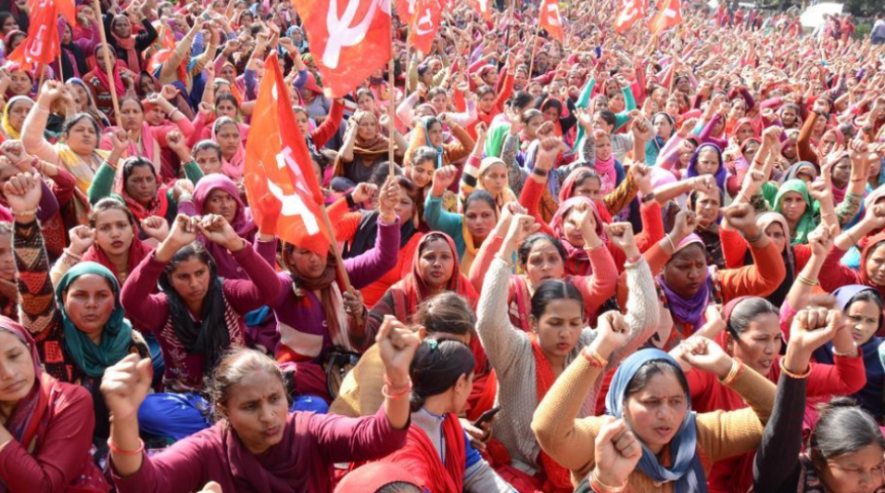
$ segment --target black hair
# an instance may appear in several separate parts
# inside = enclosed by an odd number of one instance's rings
[[[168,278],[175,270],[179,263],[195,258],[204,264],[208,265],[214,277],[216,270],[216,266],[213,258],[211,254],[200,241],[195,241],[181,248],[174,254],[169,262],[166,266],[164,272],[159,281],[161,285],[164,284],[164,279],[168,284]],[[174,290],[169,283],[169,290]]]
[[[208,150],[214,150],[218,155],[219,160],[223,159],[222,158],[222,151],[220,146],[214,141],[210,139],[206,139],[198,142],[193,148],[193,155],[196,155],[197,152]]]
[[[820,415],[817,425],[812,433],[810,440],[811,455],[814,460],[826,460],[854,453],[870,445],[877,445],[885,451],[885,439],[876,421],[865,411],[856,405],[853,399],[846,397],[835,397],[830,402],[817,407]]]
[[[90,227],[94,229],[96,226],[96,222],[99,215],[103,212],[110,210],[118,210],[125,213],[130,224],[134,230],[137,228],[137,222],[131,211],[126,204],[115,198],[111,197],[107,197],[100,200],[93,206],[89,215],[89,219]]]
[[[689,386],[687,380],[683,371],[668,360],[660,359],[654,359],[643,363],[633,376],[628,385],[625,392],[625,399],[643,390],[654,376],[659,375],[670,374],[676,377],[685,394],[690,396]]]
[[[779,316],[780,312],[774,305],[765,298],[757,297],[750,297],[739,302],[734,306],[727,322],[727,330],[734,336],[739,336],[748,330],[750,324],[758,317],[762,315],[771,314]]]
[[[418,410],[424,405],[426,398],[444,393],[453,387],[461,376],[469,375],[475,371],[475,358],[470,348],[460,341],[454,339],[442,337],[429,337],[420,344],[410,365],[409,372],[413,387],[411,393],[410,404],[412,413]]]
[[[885,308],[883,305],[883,300],[877,291],[870,289],[864,289],[853,296],[846,305],[843,311],[847,312],[852,305],[857,302],[864,301],[872,303],[877,306],[879,315],[878,320],[878,326],[881,331],[883,324],[883,318],[882,313]]]
[[[689,201],[691,209],[694,210],[696,209],[696,205],[700,194],[696,189],[690,193],[689,197]],[[718,194],[720,202],[720,206],[724,206],[724,195],[723,190],[717,187]]]
[[[356,101],[358,101],[364,96],[368,96],[373,100],[375,100],[375,95],[370,89],[366,88],[360,88],[356,93]]]
[[[375,491],[374,493],[423,493],[424,490],[413,484],[401,481],[397,481],[383,486]]]
[[[428,101],[432,100],[437,95],[441,94],[447,97],[447,93],[446,93],[445,89],[444,89],[440,87],[434,87],[428,91],[426,95],[425,100]]]
[[[236,126],[239,134],[240,132],[239,124],[231,118],[227,116],[224,116],[217,118],[213,124],[213,130],[216,135],[220,128],[225,125],[232,124]]]
[[[231,102],[238,111],[240,106],[235,96],[231,93],[222,93],[217,95],[215,99],[215,105],[216,109],[221,102],[226,101]]]
[[[476,324],[476,317],[468,302],[461,296],[456,293],[447,291],[422,302],[412,319],[413,324],[424,327],[428,333],[435,333],[461,335],[472,334]]]
[[[555,99],[549,99],[545,96],[541,95],[536,102],[536,108],[543,112],[548,108],[552,107],[558,110],[560,116],[563,112],[563,106],[561,102]]]
[[[494,94],[494,88],[488,85],[482,85],[476,90],[477,99],[480,99],[487,94],[491,93]]]
[[[123,163],[122,169],[123,177],[123,185],[125,187],[134,169],[140,167],[148,167],[156,180],[157,176],[156,171],[152,162],[145,158],[140,156],[134,156],[126,159]]]
[[[119,103],[119,107],[122,109],[123,104],[127,101],[132,101],[136,103],[143,114],[144,112],[144,106],[141,100],[136,96],[132,94],[124,96],[120,98]]]
[[[534,99],[532,95],[527,92],[523,91],[519,91],[511,96],[510,101],[510,107],[516,110],[521,110],[523,111],[528,108],[532,105]]]
[[[425,161],[429,160],[434,162],[434,167],[439,155],[439,151],[432,147],[426,146],[422,146],[417,148],[415,152],[411,155],[410,165],[415,166]]]
[[[477,201],[486,203],[490,206],[492,210],[497,212],[497,204],[493,198],[488,191],[476,189],[469,194],[465,200],[464,205],[464,213],[466,213],[472,203]]]
[[[616,115],[611,111],[606,109],[597,113],[608,125],[615,126],[616,124]]]
[[[101,130],[99,125],[97,121],[89,113],[81,112],[77,113],[65,121],[62,132],[66,137],[68,135],[72,127],[77,124],[81,121],[85,119],[92,125],[97,135],[101,136]]]
[[[567,257],[567,252],[559,240],[545,233],[535,233],[526,238],[519,246],[517,251],[517,255],[519,262],[523,267],[527,264],[530,253],[535,244],[544,241],[551,243],[560,255],[564,262]]]
[[[219,411],[219,407],[226,407],[234,386],[240,383],[243,378],[257,371],[262,371],[278,378],[283,385],[284,393],[286,388],[284,377],[278,364],[271,358],[263,353],[256,350],[240,347],[229,351],[222,356],[211,374],[207,376],[205,385],[209,398],[215,406],[215,417],[218,421],[223,418]]]
[[[383,165],[376,166],[367,182],[376,185],[380,188],[386,181],[390,173],[389,166]],[[395,177],[396,176],[402,176],[402,171],[398,165],[393,167]]]
[[[533,108],[524,111],[521,116],[521,120],[523,124],[528,124],[532,118],[537,117],[543,117],[543,113],[539,110]]]
[[[546,281],[536,290],[531,299],[531,315],[536,320],[540,320],[550,302],[563,299],[576,301],[580,304],[582,314],[584,310],[584,302],[583,297],[578,289],[570,281],[550,279]]]

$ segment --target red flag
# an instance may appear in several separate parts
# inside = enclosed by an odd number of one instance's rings
[[[442,15],[442,7],[438,0],[417,0],[415,4],[415,12],[410,23],[408,43],[414,46],[423,53],[427,53],[431,50],[434,39],[439,28]]]
[[[619,33],[623,33],[631,27],[635,21],[642,19],[645,15],[647,10],[648,4],[647,0],[621,0],[621,8],[615,23],[615,31]]]
[[[47,65],[55,61],[60,52],[60,41],[57,28],[58,12],[56,5],[51,1],[45,1],[40,4],[31,20],[26,40],[13,51],[7,58],[12,61],[19,63],[26,70],[31,70],[40,64]]]
[[[265,213],[262,209],[263,197],[270,192],[283,205],[277,224],[277,235],[283,240],[321,255],[328,253],[332,236],[325,226],[322,216],[322,194],[303,135],[296,122],[276,53],[272,53],[265,62],[265,74],[261,81],[251,127],[261,138],[251,139],[247,142],[244,183],[253,215],[260,225]]]
[[[683,20],[681,12],[681,5],[680,0],[667,0],[663,7],[650,23],[649,28],[655,36],[667,28],[681,24]]]
[[[403,23],[413,18],[415,11],[415,7],[418,0],[395,0],[395,4],[394,6],[398,15],[400,19]]]
[[[391,59],[391,9],[389,0],[301,0],[293,2],[307,32],[308,39],[315,62],[320,71],[327,96],[342,97],[349,93],[374,72],[385,65]]]
[[[562,28],[562,21],[558,4],[558,0],[544,0],[540,7],[540,27],[544,29],[552,36],[562,42],[564,39]]]

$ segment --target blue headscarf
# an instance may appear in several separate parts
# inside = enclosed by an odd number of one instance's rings
[[[435,117],[429,116],[421,119],[421,124],[425,133],[425,145],[434,149],[437,150],[437,156],[436,169],[442,168],[443,163],[443,158],[444,148],[441,146],[437,147],[432,144],[429,134],[429,126],[434,123],[443,124]]]
[[[132,335],[133,331],[129,321],[124,318],[124,310],[120,301],[120,288],[116,276],[107,268],[96,262],[86,261],[76,265],[66,272],[56,287],[55,296],[62,322],[65,339],[65,347],[80,370],[90,377],[100,377],[106,368],[115,364],[128,354],[133,342]],[[114,309],[103,330],[100,345],[96,344],[70,320],[64,305],[64,294],[76,279],[87,274],[99,275],[107,280],[113,292],[115,301]]]
[[[718,187],[721,190],[725,190],[726,170],[725,164],[723,160],[721,149],[716,144],[707,143],[699,146],[695,151],[691,158],[685,174],[685,178],[689,178],[699,176],[697,170],[697,163],[701,152],[707,149],[712,149],[717,153],[719,164],[719,168],[714,176]]]
[[[655,454],[644,444],[642,457],[637,468],[654,482],[675,482],[674,492],[679,493],[707,493],[708,489],[702,464],[697,454],[697,441],[696,412],[691,411],[691,402],[690,393],[686,392],[688,410],[678,431],[670,443],[672,465],[669,469],[662,466],[658,461]],[[663,361],[673,366],[677,371],[682,372],[680,365],[667,353],[658,349],[645,349],[636,352],[622,362],[615,373],[606,398],[606,413],[619,418],[624,418],[624,406],[626,391],[635,375],[644,364],[653,361]]]

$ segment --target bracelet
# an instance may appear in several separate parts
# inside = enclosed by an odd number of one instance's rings
[[[834,346],[832,351],[835,356],[846,358],[852,358],[858,356],[858,347],[856,342],[852,341],[853,343],[853,347],[850,351],[846,352],[838,352]]]
[[[730,385],[742,372],[744,368],[743,363],[736,359],[733,359],[732,367],[726,377],[719,381],[724,385]]]
[[[411,381],[408,386],[402,391],[398,393],[394,394],[390,394],[388,391],[388,385],[386,384],[383,386],[381,392],[384,397],[388,399],[397,399],[409,395],[412,389]]]
[[[71,248],[65,248],[63,251],[64,254],[78,261],[81,261],[82,259],[81,255],[74,253],[69,249]]]
[[[589,481],[590,485],[594,492],[599,493],[621,493],[626,491],[629,481],[629,480],[620,486],[611,486],[601,482],[598,476],[598,469],[596,469],[590,474]]]
[[[548,175],[548,171],[536,167],[536,168],[533,169],[532,173],[537,176],[546,178]]]
[[[859,242],[859,240],[855,239],[853,235],[851,230],[849,229],[846,233],[851,241],[853,246],[854,245],[856,246]]]
[[[665,235],[664,239],[666,239],[671,249],[671,255],[675,254],[677,249],[677,247],[671,236],[672,235],[666,234],[668,235]]]
[[[589,362],[592,367],[599,368],[605,368],[608,364],[608,360],[602,357],[598,352],[594,350],[590,350],[589,346],[585,346],[581,352],[582,356]]]
[[[820,284],[818,280],[813,280],[806,277],[804,275],[800,274],[800,275],[796,277],[796,280],[801,283],[808,286],[812,287],[816,286]]]
[[[601,243],[597,245],[592,247],[588,247],[585,243],[583,249],[589,253],[599,249],[605,246],[605,243],[599,242]]]
[[[144,442],[139,438],[139,446],[136,450],[132,451],[128,451],[120,449],[114,445],[114,444],[110,438],[107,443],[111,452],[116,455],[131,456],[139,455],[143,453],[144,449]]]
[[[652,191],[641,199],[641,202],[644,204],[652,202],[655,198],[655,192]]]
[[[810,364],[808,368],[804,374],[800,374],[794,373],[787,369],[784,362],[786,358],[781,358],[780,363],[781,372],[794,379],[806,379],[811,373],[811,367]]]
[[[19,211],[13,210],[12,212],[13,216],[17,216],[24,215],[26,216],[31,215],[35,215],[39,211],[36,208],[31,210]]]

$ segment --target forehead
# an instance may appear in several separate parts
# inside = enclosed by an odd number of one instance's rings
[[[670,371],[665,371],[656,374],[649,378],[644,387],[636,394],[640,399],[645,398],[660,398],[681,397],[685,397],[685,392],[676,376]]]
[[[71,282],[68,289],[71,291],[75,290],[80,291],[100,291],[104,290],[111,291],[111,285],[109,280],[104,277],[97,274],[83,274]]]
[[[108,209],[98,213],[95,218],[97,224],[100,223],[114,222],[118,222],[123,221],[128,223],[129,219],[125,212],[118,209]]]
[[[229,392],[230,397],[229,404],[235,405],[237,403],[256,401],[276,393],[284,393],[284,386],[278,377],[260,369],[247,373],[241,378],[239,382],[233,385]]]
[[[432,239],[427,243],[423,246],[421,250],[422,254],[435,253],[451,253],[451,250],[447,242],[441,239]]]
[[[207,200],[218,199],[225,199],[229,200],[233,198],[229,192],[219,188],[212,190],[208,195]]]

